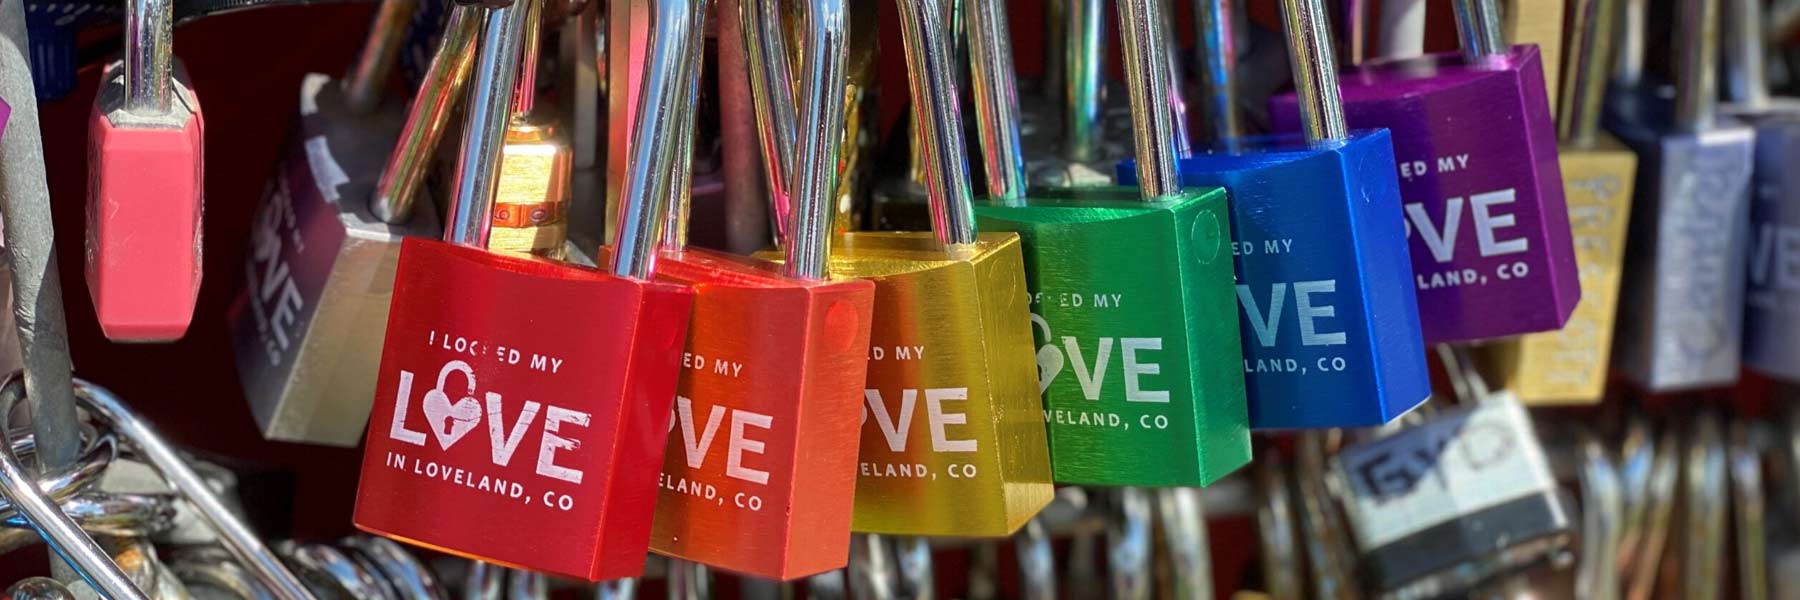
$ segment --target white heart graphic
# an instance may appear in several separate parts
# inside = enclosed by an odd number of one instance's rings
[[[425,394],[422,405],[428,423],[441,448],[446,450],[461,438],[476,427],[481,416],[481,406],[473,396],[475,389],[475,380],[472,368],[464,361],[456,360],[445,364],[438,377],[437,386]],[[454,403],[450,402],[444,388],[447,377],[452,372],[462,372],[468,383],[468,394]]]
[[[1050,328],[1046,320],[1038,314],[1032,313],[1031,318],[1033,325],[1042,329],[1044,335],[1045,345],[1039,347],[1036,356],[1039,373],[1040,395],[1044,393],[1065,366],[1065,359],[1061,352],[1054,347]]]

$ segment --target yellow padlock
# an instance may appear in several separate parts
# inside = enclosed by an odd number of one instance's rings
[[[835,276],[865,278],[876,285],[852,530],[869,533],[997,538],[1013,533],[1052,500],[1053,490],[1020,240],[1016,233],[976,233],[961,124],[952,100],[957,97],[946,28],[940,19],[921,17],[943,14],[944,0],[898,0],[909,67],[914,116],[925,142],[933,233],[849,231],[833,245],[830,270]]]

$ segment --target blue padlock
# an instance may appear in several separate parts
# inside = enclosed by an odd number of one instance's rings
[[[1305,135],[1240,137],[1234,127],[1238,119],[1210,118],[1212,139],[1178,164],[1182,185],[1223,185],[1231,193],[1233,243],[1251,427],[1259,429],[1358,427],[1385,424],[1423,402],[1431,392],[1404,228],[1392,142],[1386,130],[1347,132],[1321,0],[1282,0],[1292,67],[1302,107]],[[1215,115],[1235,105],[1232,81],[1216,74],[1234,72],[1230,52],[1206,52],[1206,109]],[[1201,23],[1215,23],[1202,36],[1230,36],[1229,0],[1200,2]],[[1133,184],[1139,179],[1136,162],[1126,160],[1116,171],[1120,183]]]

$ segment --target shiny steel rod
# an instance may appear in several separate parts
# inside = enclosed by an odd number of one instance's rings
[[[1064,159],[1076,162],[1089,162],[1097,159],[1101,143],[1103,111],[1101,92],[1104,82],[1104,54],[1105,50],[1103,0],[1062,0],[1063,31],[1067,33],[1059,59],[1063,102],[1063,132],[1060,151]]]
[[[439,43],[411,104],[395,148],[389,156],[371,200],[371,212],[381,221],[391,224],[402,224],[410,219],[418,191],[449,121],[451,109],[461,98],[474,60],[482,9],[473,6],[459,5],[453,8]]]
[[[454,193],[446,218],[444,241],[471,247],[486,248],[491,230],[491,210],[498,184],[501,155],[521,53],[527,8],[524,4],[543,0],[520,0],[506,8],[487,9],[467,111],[467,118],[457,163]]]
[[[172,54],[173,0],[126,0],[125,32],[127,42],[124,52],[125,96],[124,107],[129,112],[143,114],[165,114],[171,110],[173,97],[172,70],[173,60]]]
[[[791,211],[790,188],[797,142],[795,97],[788,59],[789,54],[783,32],[779,0],[740,0],[740,21],[747,54],[746,65],[770,199],[778,240],[785,244]]]
[[[1454,9],[1460,42],[1460,51],[1466,64],[1475,65],[1482,64],[1494,57],[1506,55],[1507,47],[1501,31],[1501,17],[1497,0],[1453,0]]]
[[[1565,69],[1561,87],[1558,125],[1561,142],[1579,147],[1588,147],[1593,144],[1599,129],[1608,71],[1611,65],[1618,0],[1577,0],[1573,5],[1573,23],[1568,36],[1568,46],[1572,53],[1567,59],[1570,68]]]
[[[1765,68],[1765,45],[1760,26],[1763,21],[1763,8],[1759,0],[1731,0],[1726,9],[1723,40],[1728,43],[1724,50],[1726,57],[1726,96],[1729,100],[1745,107],[1754,108],[1766,107],[1769,102],[1769,93]]]
[[[1338,83],[1327,15],[1320,0],[1280,0],[1302,127],[1307,139],[1315,143],[1342,140],[1348,135]]]
[[[652,275],[667,209],[668,194],[658,192],[667,189],[679,145],[674,139],[682,129],[680,121],[683,111],[679,104],[691,100],[682,94],[691,90],[691,82],[683,80],[684,64],[698,59],[688,52],[688,40],[703,24],[706,0],[668,0],[654,4],[655,16],[646,60],[625,180],[623,184],[610,272],[623,277],[646,279]]]
[[[801,97],[799,131],[806,133],[799,140],[799,152],[794,173],[792,222],[788,227],[790,234],[784,247],[786,275],[818,281],[827,278],[838,184],[838,162],[845,122],[849,55],[849,8],[846,0],[810,0],[804,23],[806,44],[801,66]]]
[[[700,82],[704,67],[704,26],[695,26],[683,41],[685,55],[690,58],[681,62],[678,80],[686,83],[685,94],[677,104],[677,133],[674,141],[672,169],[654,193],[667,197],[667,210],[661,242],[662,249],[673,252],[683,252],[688,244],[692,194],[692,161],[697,118],[696,108],[701,94]],[[697,18],[704,19],[704,13]]]
[[[982,146],[989,198],[1003,202],[1017,201],[1026,195],[1027,183],[1019,130],[1020,112],[1005,0],[965,0],[970,37],[971,64],[978,127]]]
[[[923,140],[929,207],[938,241],[947,246],[973,243],[976,239],[966,152],[961,134],[963,130],[955,78],[956,74],[944,0],[896,0],[903,29],[902,36],[906,52],[912,101],[913,120],[919,127],[919,140]]]
[[[347,108],[354,114],[366,114],[373,111],[380,103],[381,96],[398,55],[404,32],[416,5],[416,0],[381,0],[363,46],[344,81],[344,95]]]
[[[1683,131],[1697,132],[1711,129],[1714,124],[1717,99],[1717,72],[1719,0],[1679,0],[1676,4],[1675,41],[1673,57],[1676,77],[1675,122]]]
[[[1180,191],[1180,185],[1176,164],[1177,157],[1175,115],[1170,108],[1172,75],[1170,69],[1167,21],[1162,0],[1117,0],[1125,71],[1132,110],[1134,137],[1141,192],[1145,200],[1156,200]]]
[[[1207,124],[1202,142],[1216,145],[1236,138],[1243,134],[1242,121],[1236,109],[1239,100],[1236,73],[1236,57],[1237,49],[1234,31],[1234,0],[1196,0],[1194,4],[1196,36],[1200,46],[1199,59],[1203,112]]]

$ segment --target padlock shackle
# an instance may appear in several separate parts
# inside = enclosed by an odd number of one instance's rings
[[[1144,200],[1153,201],[1178,193],[1181,188],[1176,162],[1179,153],[1175,111],[1170,107],[1173,100],[1171,62],[1167,55],[1170,46],[1163,0],[1118,0],[1119,22],[1127,87],[1129,92],[1140,189]]]
[[[454,190],[445,220],[444,241],[460,245],[485,249],[491,233],[491,211],[498,184],[500,162],[522,46],[527,9],[522,5],[544,0],[521,0],[503,8],[490,8],[486,10],[467,109],[467,117],[455,173]]]
[[[1059,56],[1054,57],[1061,67],[1063,132],[1059,147],[1061,157],[1072,162],[1090,162],[1098,159],[1103,134],[1104,110],[1102,103],[1102,91],[1105,84],[1105,65],[1104,0],[1065,0],[1062,27],[1067,34]]]
[[[1014,540],[1017,562],[1023,598],[1057,598],[1057,576],[1054,550],[1048,531],[1040,517],[1033,517],[1024,526]]]
[[[1319,143],[1346,139],[1348,135],[1333,52],[1327,13],[1320,0],[1280,0],[1299,114],[1304,134],[1308,142]]]
[[[927,151],[923,153],[928,202],[936,237],[945,247],[974,243],[976,236],[966,151],[962,136],[962,123],[950,31],[950,17],[945,0],[896,0],[902,25],[902,34],[908,65],[913,120],[920,136],[914,140],[916,146],[922,141]]]
[[[1618,17],[1617,48],[1615,61],[1613,65],[1612,83],[1624,88],[1636,87],[1641,83],[1643,74],[1648,0],[1618,0],[1623,4]]]
[[[1572,7],[1571,26],[1568,36],[1569,53],[1560,92],[1558,128],[1560,142],[1578,147],[1590,147],[1594,143],[1600,124],[1608,72],[1610,68],[1615,38],[1614,28],[1619,0],[1576,0]]]
[[[1731,0],[1725,12],[1723,40],[1727,41],[1726,54],[1726,99],[1748,108],[1758,109],[1767,107],[1770,97],[1765,69],[1765,39],[1763,34],[1764,14],[1762,4],[1756,0]]]
[[[988,194],[991,199],[1006,202],[1022,199],[1027,193],[1027,182],[1019,129],[1020,113],[1011,41],[1004,0],[962,0],[969,29],[971,67],[978,127],[987,177]]]
[[[1426,4],[1425,0],[1380,0],[1380,37],[1377,42],[1376,56],[1382,58],[1408,58],[1425,54]]]
[[[656,192],[666,197],[667,207],[661,244],[662,250],[677,253],[684,251],[688,245],[692,192],[692,160],[697,117],[696,106],[700,97],[701,74],[704,70],[704,27],[693,27],[683,42],[683,51],[688,58],[680,63],[677,79],[686,83],[685,100],[677,102],[676,124],[678,128],[674,141],[672,171]]]
[[[373,112],[379,104],[393,67],[397,60],[406,27],[416,6],[417,0],[381,0],[363,45],[344,80],[343,89],[346,107],[353,114],[367,114]]]
[[[1466,65],[1481,65],[1495,57],[1504,56],[1509,50],[1501,29],[1502,19],[1497,0],[1454,0],[1453,4],[1460,45],[1460,51]]]
[[[778,0],[739,0],[739,18],[746,55],[745,62],[756,121],[777,241],[786,245],[788,237],[787,229],[793,209],[790,193],[797,143],[794,81],[790,73],[789,52],[782,25],[781,6]]]
[[[652,276],[667,214],[672,172],[675,168],[684,111],[681,104],[695,100],[684,95],[693,91],[692,81],[682,79],[690,65],[699,59],[690,52],[690,39],[703,29],[706,0],[665,0],[653,4],[652,24],[629,153],[627,173],[622,187],[609,272],[617,276],[643,280]]]
[[[418,191],[450,119],[451,109],[461,99],[474,63],[482,16],[477,6],[459,4],[451,7],[451,13],[436,50],[415,94],[394,149],[390,154],[370,201],[370,213],[383,222],[396,225],[406,223],[411,217]]]
[[[803,24],[805,44],[799,75],[800,117],[797,130],[804,133],[799,140],[794,173],[791,221],[787,226],[788,236],[784,244],[786,275],[815,281],[827,278],[835,214],[835,199],[838,186],[838,163],[845,122],[849,56],[849,8],[847,0],[809,0]]]
[[[1106,523],[1107,561],[1113,598],[1136,600],[1147,600],[1151,597],[1150,584],[1154,579],[1150,558],[1153,549],[1152,514],[1150,492],[1138,487],[1120,487],[1110,490],[1111,504]]]
[[[1580,438],[1581,465],[1578,477],[1581,491],[1582,521],[1580,559],[1577,569],[1577,589],[1589,590],[1595,598],[1619,598],[1618,552],[1625,525],[1624,493],[1621,487],[1621,476],[1604,445],[1590,433],[1582,432]]]
[[[1677,0],[1675,11],[1673,60],[1676,84],[1674,123],[1679,130],[1690,132],[1706,131],[1714,127],[1717,101],[1717,65],[1719,42],[1719,0]]]
[[[124,30],[126,41],[123,53],[124,81],[124,109],[132,113],[150,115],[166,114],[172,109],[174,92],[172,43],[173,5],[172,0],[127,0]]]
[[[1240,99],[1236,72],[1237,68],[1236,17],[1239,11],[1238,0],[1194,0],[1196,36],[1199,47],[1199,70],[1206,127],[1203,142],[1209,144],[1227,143],[1243,135],[1242,119],[1236,109]]]
[[[510,118],[521,119],[531,114],[535,107],[537,94],[537,74],[540,54],[543,25],[544,0],[529,2],[523,17],[520,57],[510,109]]]

